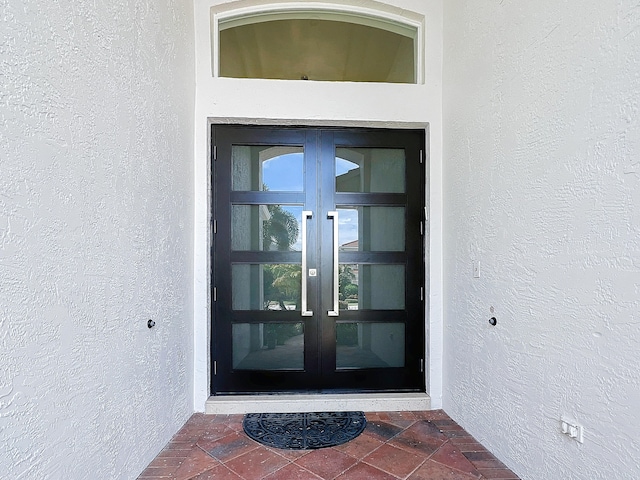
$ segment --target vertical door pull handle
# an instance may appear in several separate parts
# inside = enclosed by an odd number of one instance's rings
[[[328,317],[339,316],[339,278],[338,237],[338,211],[329,211],[327,214],[328,218],[333,218],[333,310],[328,310]]]
[[[307,220],[312,217],[312,211],[302,211],[302,230],[301,234],[302,246],[301,256],[302,256],[301,268],[302,272],[301,279],[301,316],[306,317],[313,316],[313,311],[307,310],[307,271]]]

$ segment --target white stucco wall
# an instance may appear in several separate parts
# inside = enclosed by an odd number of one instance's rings
[[[575,479],[640,479],[640,247],[640,8],[637,1],[596,1],[484,2],[453,0],[445,2],[444,124],[445,246],[445,316],[444,409],[526,480]],[[586,428],[583,446],[560,433],[559,417],[565,413]],[[472,260],[481,261],[481,278],[472,279]],[[496,328],[488,324],[492,305],[498,321]]]
[[[105,2],[0,0],[0,257],[0,477],[8,479],[56,479],[135,478],[192,413],[193,217],[193,129],[194,107],[193,14],[191,2],[123,0]],[[146,328],[149,317],[157,322],[153,330]]]
[[[393,0],[383,4],[372,1],[346,0],[334,3],[352,8],[376,9],[393,15],[424,19],[425,61],[425,82],[417,85],[302,81],[292,81],[216,78],[212,76],[211,51],[211,11],[219,12],[271,3],[261,0],[242,0],[234,3],[217,0],[195,0],[197,77],[195,143],[196,193],[195,264],[195,410],[204,410],[204,404],[209,395],[210,342],[209,335],[209,279],[210,179],[209,126],[209,118],[216,122],[253,123],[333,126],[337,125],[423,128],[429,123],[430,137],[429,191],[430,227],[428,266],[430,281],[428,324],[429,391],[433,408],[441,406],[442,316],[441,177],[442,139],[441,116],[442,28],[442,0]],[[333,2],[282,2],[272,3],[294,5],[326,5]]]

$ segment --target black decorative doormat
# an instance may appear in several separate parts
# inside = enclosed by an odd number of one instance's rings
[[[362,433],[366,425],[366,419],[363,412],[320,412],[322,413],[252,414],[246,414],[243,423],[244,431],[251,438],[267,446],[283,449],[295,450],[316,449],[339,445],[347,442],[355,438]]]

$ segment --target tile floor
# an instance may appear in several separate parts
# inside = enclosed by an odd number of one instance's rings
[[[400,412],[366,413],[367,427],[361,435],[347,444],[316,450],[296,451],[267,448],[247,437],[242,428],[243,415],[213,415],[195,414],[142,473],[138,480],[204,480],[209,479],[232,480],[362,480],[395,480],[400,479],[423,480],[518,480],[517,476],[441,410],[421,412]]]

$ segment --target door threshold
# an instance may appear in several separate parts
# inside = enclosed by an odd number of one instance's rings
[[[372,412],[395,411],[425,411],[431,409],[430,397],[425,393],[364,393],[360,394],[297,394],[275,395],[246,395],[212,396],[205,402],[205,414],[212,414],[280,413],[290,413],[336,411],[357,411]]]

